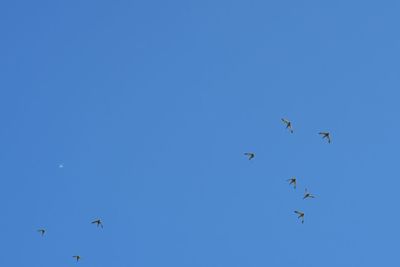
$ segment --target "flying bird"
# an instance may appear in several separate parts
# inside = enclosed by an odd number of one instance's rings
[[[294,177],[286,180],[289,182],[289,185],[293,185],[294,189],[296,189],[296,178]]]
[[[102,229],[103,227],[103,225],[100,219],[98,219],[90,223],[95,224],[97,224],[97,227],[101,226]]]
[[[45,234],[46,230],[44,229],[39,229],[37,230],[41,235],[42,236]]]
[[[330,133],[328,132],[319,132],[319,134],[323,136],[322,137],[324,140],[326,138],[328,141],[328,143],[331,143]]]
[[[303,199],[310,198],[315,198],[315,196],[308,192],[307,188],[306,187]]]
[[[301,218],[301,222],[304,223],[304,217],[305,213],[301,211],[295,211],[293,212],[297,214],[299,219]]]
[[[78,255],[76,255],[72,257],[76,259],[76,261],[78,261],[82,258]]]
[[[255,156],[255,154],[250,152],[243,153],[245,154],[243,155],[248,156],[249,161],[250,160],[254,158]]]
[[[290,121],[286,119],[282,118],[282,120],[281,118],[282,122],[286,124],[286,129],[288,129],[292,134],[293,132],[292,125],[291,121]]]

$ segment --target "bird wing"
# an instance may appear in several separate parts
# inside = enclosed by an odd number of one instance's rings
[[[282,121],[283,122],[288,125],[290,122],[289,120],[283,118],[281,119]]]

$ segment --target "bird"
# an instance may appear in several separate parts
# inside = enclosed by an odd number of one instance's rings
[[[315,196],[308,192],[307,188],[306,187],[303,199],[310,198],[315,198]]]
[[[281,118],[282,122],[286,124],[286,129],[288,129],[292,134],[293,132],[292,125],[291,121],[287,120],[288,119]]]
[[[255,153],[250,152],[247,152],[243,154],[249,157],[247,158],[250,160],[254,158],[255,157]]]
[[[41,235],[42,236],[45,234],[46,230],[44,229],[39,229],[37,230]]]
[[[328,132],[319,132],[320,136],[321,134],[323,139],[326,138],[327,138],[329,144],[330,142],[331,144],[331,140],[330,133]]]
[[[76,255],[72,257],[76,259],[76,261],[78,261],[82,258],[78,255]]]
[[[292,183],[295,190],[296,188],[296,178],[294,177],[286,180],[289,181],[289,185],[292,185]]]
[[[97,227],[101,226],[102,229],[103,227],[103,225],[100,219],[98,219],[90,223],[95,224],[97,224]]]
[[[300,219],[301,217],[302,221],[300,222],[304,223],[304,219],[305,213],[301,211],[294,211],[294,213],[298,214],[298,218]]]

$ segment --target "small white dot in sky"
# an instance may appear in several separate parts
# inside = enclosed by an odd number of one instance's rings
[[[59,168],[63,168],[65,166],[63,164],[59,164]]]

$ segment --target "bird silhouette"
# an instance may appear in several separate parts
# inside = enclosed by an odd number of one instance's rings
[[[254,158],[255,157],[255,153],[250,152],[247,152],[243,154],[249,157],[247,158],[250,160]]]
[[[37,230],[41,235],[42,236],[45,234],[46,230],[44,229],[39,229]]]
[[[293,185],[294,189],[296,189],[296,181],[297,181],[295,177],[291,178],[286,180],[289,182],[289,185]]]
[[[328,141],[328,143],[331,143],[331,139],[330,134],[329,132],[320,132],[318,133],[323,136],[322,137],[324,140],[326,138]]]
[[[301,211],[295,211],[293,212],[297,214],[299,219],[301,218],[302,221],[300,222],[304,223],[304,219],[305,213]]]
[[[286,124],[286,129],[288,129],[292,134],[293,132],[293,130],[291,121],[290,121],[286,119],[282,118],[282,120],[281,118],[282,122]]]
[[[98,219],[90,223],[95,224],[97,224],[97,227],[101,226],[99,227],[103,228],[103,225],[100,219]]]
[[[76,255],[72,257],[76,259],[76,261],[78,261],[82,258],[78,255]]]
[[[303,199],[310,198],[315,198],[315,196],[308,192],[307,188],[306,187]]]

